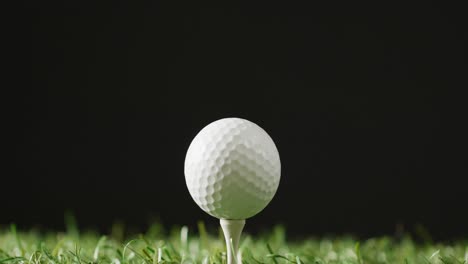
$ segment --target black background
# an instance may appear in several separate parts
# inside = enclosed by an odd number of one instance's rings
[[[1,224],[16,222],[22,228],[38,226],[62,230],[64,209],[74,211],[81,228],[97,228],[106,233],[117,218],[143,231],[151,216],[160,217],[166,225],[181,224],[193,226],[201,218],[214,227],[218,223],[199,209],[191,199],[185,185],[183,166],[185,153],[192,139],[201,128],[219,118],[236,116],[249,119],[264,128],[276,142],[282,161],[282,179],[277,195],[262,213],[248,221],[247,230],[255,232],[283,222],[294,235],[309,235],[353,233],[363,236],[393,234],[400,228],[412,233],[420,223],[437,239],[467,237],[466,152],[461,144],[466,135],[458,128],[467,119],[457,115],[464,106],[450,90],[463,87],[459,82],[466,73],[466,31],[458,21],[460,10],[429,4],[381,5],[317,6],[166,6],[155,2],[133,3],[116,2],[87,5],[76,2],[57,3],[25,2],[17,22],[14,73],[17,100],[8,113],[12,121],[5,129],[12,132],[13,160],[3,172]]]

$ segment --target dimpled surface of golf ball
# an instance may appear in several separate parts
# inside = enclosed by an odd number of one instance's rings
[[[279,184],[281,167],[279,154],[273,141],[263,129],[254,123],[244,119],[236,118],[225,118],[216,121],[203,128],[192,141],[187,152],[185,162],[185,177],[187,186],[192,197],[202,210],[213,216],[222,219],[247,219],[262,211],[268,204],[275,194]]]

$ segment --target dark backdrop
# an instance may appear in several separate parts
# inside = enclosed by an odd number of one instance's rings
[[[353,233],[364,236],[395,233],[397,228],[412,232],[419,223],[437,238],[467,237],[466,153],[461,144],[465,136],[457,126],[467,120],[454,115],[464,106],[449,89],[461,86],[458,78],[466,74],[466,33],[458,21],[457,9],[426,4],[327,6],[238,6],[234,7],[166,6],[153,2],[127,4],[123,2],[86,6],[77,2],[47,4],[36,1],[24,4],[18,22],[15,68],[16,101],[8,113],[12,121],[4,129],[12,132],[13,151],[8,155],[14,159],[3,168],[1,224],[15,222],[24,228],[38,226],[62,229],[64,209],[73,210],[81,227],[94,227],[106,231],[117,218],[143,230],[150,216],[159,216],[167,225],[180,224],[194,225],[199,218],[215,226],[217,221],[203,213],[191,199],[185,185],[183,167],[185,153],[192,139],[201,128],[219,118],[236,116],[249,119],[264,128],[276,142],[282,161],[282,179],[277,195],[263,212],[249,221],[247,229],[254,232],[278,223],[284,223],[292,235],[317,235],[328,233]]]

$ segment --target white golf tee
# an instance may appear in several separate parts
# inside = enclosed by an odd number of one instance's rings
[[[225,237],[227,252],[227,264],[241,264],[240,260],[238,260],[238,250],[240,238],[243,228],[245,224],[245,220],[234,220],[220,219],[220,224],[222,228]]]

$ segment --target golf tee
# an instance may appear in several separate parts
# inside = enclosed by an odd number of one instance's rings
[[[234,220],[220,219],[220,224],[222,228],[225,237],[227,252],[227,264],[240,264],[240,262],[237,258],[238,256],[238,252],[239,242],[242,231],[245,224],[245,220]]]

